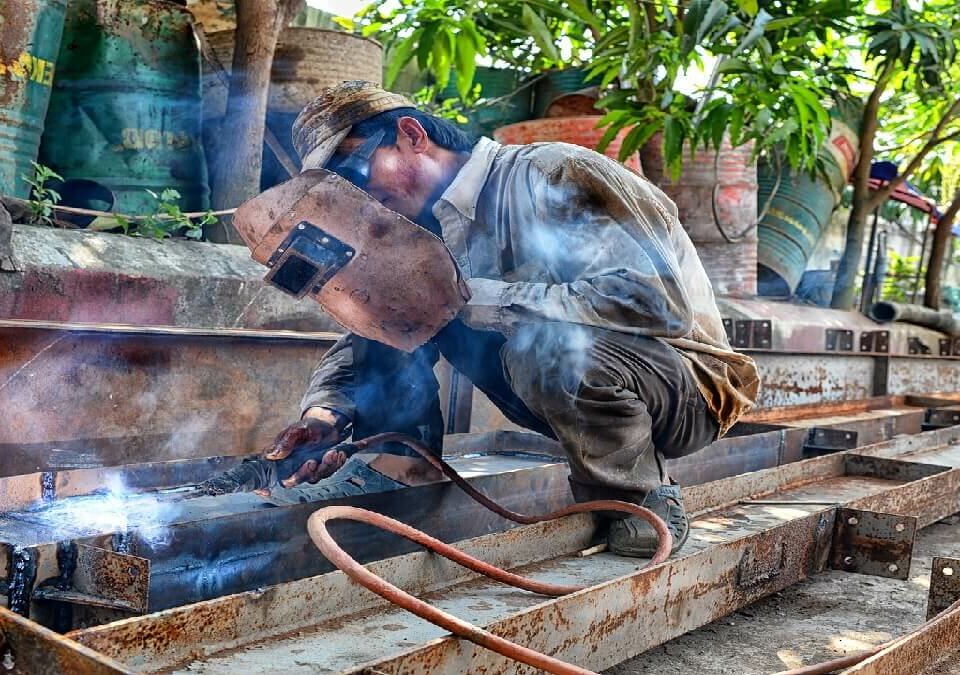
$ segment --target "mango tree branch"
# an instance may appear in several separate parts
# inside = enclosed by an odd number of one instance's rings
[[[934,309],[940,309],[941,295],[942,275],[944,263],[949,246],[953,223],[960,209],[960,188],[955,194],[952,202],[938,222],[934,233],[933,242],[928,261],[925,278],[924,305]]]
[[[884,186],[873,193],[868,202],[868,210],[873,210],[886,201],[896,188],[903,184],[913,172],[917,170],[930,152],[943,143],[948,141],[960,134],[960,130],[945,136],[941,136],[947,126],[960,112],[960,97],[958,97],[939,121],[926,142],[914,156],[903,171],[898,172],[897,176]]]

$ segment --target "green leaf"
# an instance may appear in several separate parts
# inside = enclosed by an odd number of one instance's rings
[[[457,90],[461,99],[466,99],[470,92],[475,74],[476,66],[476,53],[473,42],[470,40],[460,39],[455,41],[455,59],[456,81]]]
[[[737,3],[741,11],[742,11],[750,16],[756,15],[758,8],[758,0],[737,0]]]
[[[669,168],[678,168],[682,160],[682,149],[684,137],[684,132],[682,123],[673,116],[669,116],[665,119],[664,128],[664,132],[663,153],[665,165]]]
[[[540,16],[529,7],[526,3],[523,7],[523,23],[530,33],[535,42],[548,60],[555,62],[560,61],[560,55],[554,43],[554,37]]]
[[[433,23],[423,27],[421,36],[418,41],[416,48],[417,64],[420,70],[425,71],[429,66],[429,57],[436,34],[438,25]]]
[[[414,48],[417,44],[417,39],[422,33],[421,29],[418,29],[400,43],[395,49],[391,50],[390,58],[390,62],[384,77],[384,83],[387,88],[391,88],[403,67],[409,62],[412,57]]]
[[[452,55],[446,29],[438,29],[438,33],[437,37],[434,41],[431,51],[431,69],[436,79],[437,88],[441,90],[445,88],[449,81],[452,62]]]
[[[723,60],[718,64],[717,69],[718,74],[722,75],[725,74],[748,73],[752,72],[752,66],[746,61],[739,58],[732,57]]]
[[[751,48],[764,34],[766,24],[773,18],[766,10],[760,10],[754,20],[748,33],[740,44],[736,48],[734,53],[741,53]]]
[[[601,30],[601,24],[600,20],[588,7],[584,0],[567,0],[567,4],[572,12],[579,18],[593,28],[597,30]]]

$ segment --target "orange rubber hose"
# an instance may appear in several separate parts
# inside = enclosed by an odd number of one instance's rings
[[[410,526],[378,513],[350,506],[333,506],[323,508],[311,515],[307,524],[310,537],[327,559],[362,586],[402,608],[459,636],[507,657],[556,675],[594,675],[589,671],[507,640],[439,609],[409,594],[374,574],[354,560],[333,539],[326,526],[329,521],[343,519],[363,522],[406,538],[471,570],[515,587],[544,595],[559,596],[582,590],[583,586],[567,586],[540,582],[511,573],[479,560]],[[559,518],[572,514],[599,511],[623,511],[642,518],[654,528],[658,537],[658,547],[645,568],[662,562],[668,558],[672,547],[672,538],[665,522],[650,510],[634,504],[613,500],[605,500],[575,504],[544,516],[531,516],[512,512],[500,506],[472,487],[451,467],[413,439],[401,434],[389,433],[367,438],[353,444],[359,449],[386,442],[401,442],[414,449],[479,503],[501,516],[519,523],[531,524]]]

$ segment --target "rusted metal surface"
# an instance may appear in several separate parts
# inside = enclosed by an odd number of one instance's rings
[[[492,632],[517,640],[533,648],[593,670],[604,669],[794,583],[823,568],[829,544],[832,511],[811,514],[754,535],[742,537],[666,563],[647,571],[606,583],[576,594],[543,603],[487,626]],[[367,663],[342,672],[360,675],[370,668],[387,672],[438,672],[531,673],[528,669],[473,644],[445,638],[418,647],[396,657]]]
[[[0,427],[0,477],[47,471],[58,471],[209,456],[249,454],[258,450],[281,428],[297,416],[302,384],[331,343],[325,341],[273,337],[154,335],[24,328],[0,328],[4,348],[0,357],[0,404],[8,422]]]
[[[6,672],[18,675],[62,675],[66,673],[73,675],[115,675],[133,672],[122,665],[107,657],[24,618],[0,606],[0,667]]]
[[[833,537],[834,504],[842,501],[911,504],[926,511],[928,521],[945,508],[938,496],[951,488],[955,470],[942,466],[846,452],[738,476],[684,490],[688,506],[704,513],[694,520],[691,541],[682,556],[650,571],[603,583],[580,594],[545,603],[515,598],[505,605],[508,615],[480,611],[486,625],[501,634],[587,667],[602,668],[706,622],[822,568],[828,558]],[[525,672],[514,664],[450,640],[432,640],[443,634],[408,630],[402,614],[354,612],[344,603],[338,610],[314,611],[281,607],[291,591],[286,584],[261,595],[236,596],[75,633],[76,639],[108,649],[121,660],[134,659],[144,649],[145,658],[168,664],[195,650],[242,649],[203,659],[203,672],[226,672],[264,657],[248,650],[242,634],[314,627],[298,638],[290,638],[267,656],[280,668],[290,649],[305,649],[301,660],[324,663],[337,672],[363,672],[361,667],[343,668],[343,663],[360,663],[363,649],[336,653],[332,634],[371,630],[380,651],[402,637],[423,644],[411,651],[401,650],[362,664],[388,673],[424,669],[433,672]],[[455,606],[472,613],[481,605],[497,605],[497,592],[469,581]],[[898,438],[869,449],[877,454],[911,452],[924,449]],[[202,627],[213,621],[210,616],[223,616],[224,636],[205,642]],[[417,575],[426,558],[397,559],[407,575]],[[592,528],[584,522],[557,539],[573,537],[588,542]],[[439,599],[456,586],[428,574]],[[926,451],[952,436],[930,431],[925,436]],[[560,567],[544,561],[541,574],[554,575],[571,565],[562,557]],[[507,535],[529,544],[543,541],[519,528]],[[337,587],[332,574],[316,578],[316,588]],[[591,556],[593,573],[602,575],[600,561],[622,559]],[[300,620],[288,620],[290,611],[300,612]],[[562,547],[544,553],[544,558],[553,557]],[[397,569],[382,569],[389,579]],[[144,647],[143,635],[155,642]],[[754,504],[751,495],[765,495]],[[180,640],[185,631],[193,636]]]
[[[155,495],[81,498],[74,504],[68,499],[42,510],[0,515],[0,541],[19,543],[17,550],[36,559],[33,576],[14,587],[26,590],[22,610],[27,612],[33,586],[49,586],[64,573],[56,552],[61,543],[71,542],[118,550],[150,560],[148,610],[155,611],[331,571],[333,565],[313,553],[305,525],[317,503],[267,508],[262,499],[249,493],[168,502]],[[324,504],[347,503],[391,515],[448,542],[509,529],[515,525],[489,512],[452,485],[444,482],[404,490],[329,501]],[[455,461],[477,488],[514,511],[536,513],[554,510],[572,503],[565,465],[541,457],[502,458],[491,456]],[[413,544],[386,537],[372,537],[363,525],[338,527],[338,537],[358,559],[367,562],[416,550]],[[111,597],[110,584],[92,596]],[[86,519],[84,511],[100,510]]]
[[[886,648],[858,665],[843,671],[843,675],[939,675],[956,672],[957,665],[960,661],[960,605],[954,610],[938,618],[922,630],[895,641]]]
[[[148,608],[150,569],[150,563],[147,559],[81,544],[77,546],[78,552],[77,567],[73,576],[73,586],[80,593],[98,598],[108,606],[140,612],[146,612]]]
[[[960,558],[944,557],[934,557],[932,564],[930,584],[927,607],[927,619],[929,620],[952,605],[960,599]]]
[[[189,659],[199,650],[210,652],[228,649],[315,626],[319,620],[335,621],[350,614],[388,608],[389,603],[371,594],[358,592],[352,581],[341,572],[333,572],[255,591],[223,597],[142,617],[77,631],[71,635],[80,642],[102,653],[122,658],[134,667],[172,665]],[[589,515],[568,518],[469,540],[457,546],[468,553],[504,567],[514,567],[583,548],[591,542],[591,521]],[[392,580],[400,587],[412,593],[426,593],[449,584],[475,577],[473,573],[447,560],[426,552],[418,552],[371,563],[371,570]]]
[[[838,511],[830,559],[832,568],[846,571],[905,580],[909,578],[910,565],[916,528],[916,518],[847,508],[842,508]]]

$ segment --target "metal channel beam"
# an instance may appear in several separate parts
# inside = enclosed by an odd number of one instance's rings
[[[66,673],[73,675],[119,675],[133,672],[121,664],[91,649],[28,620],[0,606],[0,667],[6,673],[17,675],[62,675]]]
[[[957,609],[936,619],[922,631],[905,636],[862,663],[843,671],[844,675],[934,675],[954,672],[960,660],[960,606]]]
[[[857,503],[871,500],[870,510],[894,512],[904,504],[921,511],[926,522],[949,515],[954,504],[941,496],[960,480],[960,469],[846,453],[842,453],[723,480],[685,490],[687,503],[706,513],[694,523],[694,535],[684,555],[648,572],[634,572],[561,599],[523,605],[529,608],[486,622],[496,632],[587,667],[603,668],[705,623],[823,568],[830,549],[835,504],[845,501],[853,508],[867,509]],[[240,647],[234,639],[222,642],[187,635],[172,649],[171,638],[155,652],[136,636],[183,635],[181,625],[215,614],[223,602],[223,616],[236,616],[237,608],[252,600],[233,597],[73,633],[78,641],[107,649],[120,660],[138,659],[142,650],[161,667],[164,652],[213,651]],[[455,639],[422,640],[422,646],[370,662],[364,666],[388,672],[415,672],[426,667],[432,672],[518,672],[517,665]],[[303,600],[306,625],[252,607],[245,615],[258,617],[256,626],[239,623],[253,635],[310,629],[311,638],[301,639],[296,645],[310,653],[317,642],[337,644],[346,617],[330,618],[308,609],[318,607],[312,598]],[[923,447],[896,439],[877,452],[914,451]],[[397,559],[397,564],[416,573],[429,557]],[[475,600],[460,607],[474,607],[478,593],[489,599],[494,591],[472,586],[464,592]],[[620,558],[600,555],[589,563],[598,569]],[[370,619],[376,623],[404,621],[393,615],[387,620],[382,609]],[[933,432],[925,435],[928,450],[943,438]],[[525,527],[511,533],[516,541],[527,540]],[[335,574],[317,578],[318,585],[334,582]],[[725,511],[708,510],[732,503]],[[219,667],[230,669],[230,656]],[[556,550],[544,553],[544,558],[554,557]],[[742,529],[752,521],[753,532]],[[528,541],[539,541],[533,532]],[[544,625],[557,630],[542,631]]]
[[[65,569],[62,556],[63,540],[104,549],[122,548],[124,554],[149,559],[149,612],[332,571],[333,566],[315,551],[306,531],[306,520],[320,505],[312,503],[271,508],[258,497],[242,494],[194,499],[166,505],[167,519],[137,525],[130,519],[131,530],[92,535],[70,530],[68,523],[54,531],[26,515],[20,521],[8,515],[0,518],[0,541],[20,544],[21,555],[30,554],[36,574],[33,582],[23,581],[27,601],[34,583],[39,587],[74,578],[76,564]],[[446,541],[456,541],[517,527],[481,506],[448,482],[395,491],[329,501],[324,504],[346,503],[391,515]],[[532,458],[523,462],[505,457],[513,470],[468,478],[473,485],[515,511],[535,513],[558,509],[571,503],[566,465]],[[354,523],[344,523],[337,533],[349,551],[363,561],[377,560],[416,550],[416,546],[398,538],[372,535],[368,527]],[[130,580],[119,577],[106,577],[111,583],[100,589],[99,596],[115,597]],[[0,572],[10,566],[10,554],[0,549]]]
[[[113,331],[100,332],[39,328],[0,328],[0,405],[6,422],[0,426],[0,477],[136,463],[251,453],[269,441],[275,433],[299,413],[296,406],[305,378],[331,344],[329,336],[295,338],[271,333],[254,336],[255,332],[192,335],[175,332],[134,333]]]

